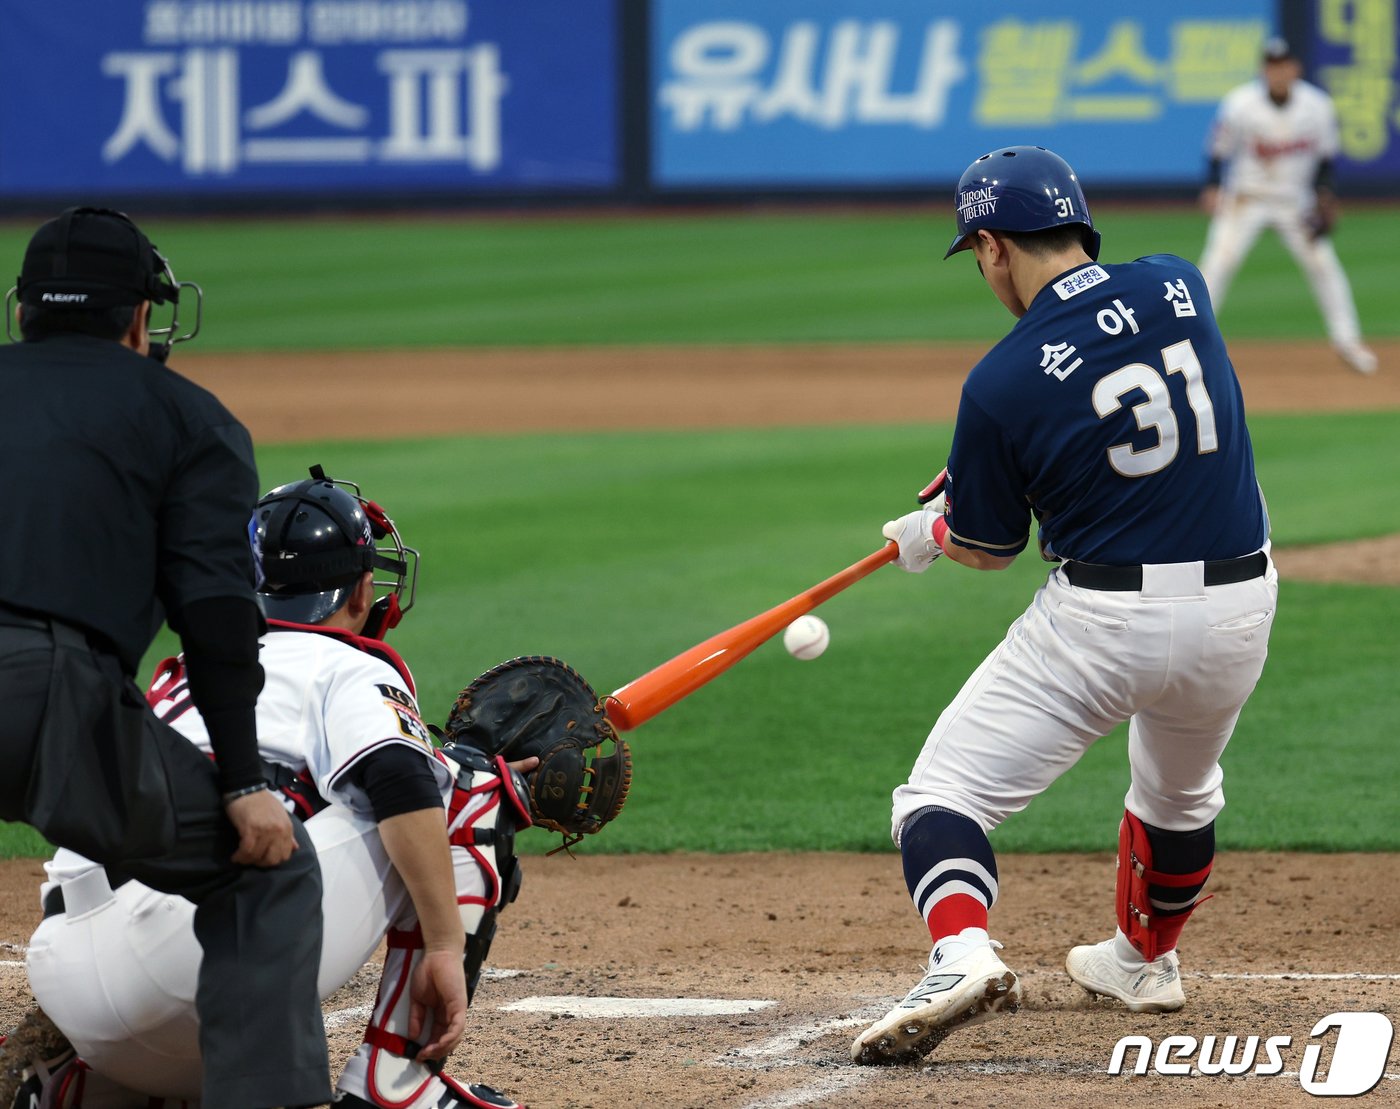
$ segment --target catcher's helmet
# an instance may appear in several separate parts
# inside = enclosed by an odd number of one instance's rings
[[[1099,256],[1100,236],[1093,224],[1085,197],[1073,169],[1056,154],[1040,146],[1016,146],[997,149],[976,159],[962,174],[956,190],[957,234],[944,257],[968,248],[978,229],[1018,232],[1040,231],[1067,224],[1084,224],[1085,251],[1094,260]]]
[[[386,570],[393,579],[374,583],[391,591],[375,602],[363,635],[381,639],[412,606],[416,592],[418,551],[403,545],[394,524],[378,505],[364,499],[355,483],[327,478],[321,466],[310,466],[311,478],[275,488],[259,501],[248,527],[257,571],[259,601],[267,618],[302,624],[318,624],[343,606],[365,571]],[[374,541],[388,539],[389,544],[379,548]],[[399,603],[407,588],[407,600]]]
[[[42,225],[30,239],[16,284],[7,294],[5,310],[7,334],[12,341],[18,341],[10,330],[11,299],[17,297],[21,305],[58,311],[74,311],[133,306],[147,300],[157,305],[171,304],[171,319],[167,326],[148,326],[149,336],[166,340],[152,344],[151,355],[164,362],[173,344],[193,339],[199,330],[202,316],[202,289],[194,282],[176,281],[169,263],[128,216],[110,208],[72,207]],[[195,324],[182,334],[179,321],[180,295],[186,289],[194,291]]]

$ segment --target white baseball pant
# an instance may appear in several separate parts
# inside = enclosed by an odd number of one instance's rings
[[[66,913],[43,920],[32,939],[26,961],[34,996],[97,1075],[146,1094],[195,1102],[200,1093],[201,1071],[194,993],[201,952],[192,929],[194,905],[131,881],[111,892],[102,869],[63,885]],[[323,1001],[367,962],[390,928],[411,929],[416,922],[411,900],[385,852],[374,820],[334,804],[305,822],[322,867],[325,932],[317,987]],[[481,869],[465,849],[452,848],[459,897],[484,898],[488,893]],[[97,1097],[92,1103],[124,1104]]]
[[[1124,806],[1146,822],[1169,831],[1197,830],[1212,821],[1224,805],[1219,757],[1262,670],[1277,599],[1277,575],[1271,561],[1264,576],[1241,583],[1204,587],[1202,562],[1144,567],[1142,591],[1106,591],[1072,587],[1061,570],[1055,569],[1002,641],[972,675],[933,726],[908,780],[893,793],[892,833],[897,844],[905,820],[926,806],[940,806],[968,816],[986,833],[1029,804],[1082,756],[1089,746],[1124,721],[1130,721],[1128,750],[1131,779]]]
[[[1218,314],[1233,278],[1265,226],[1273,227],[1305,275],[1324,318],[1328,335],[1333,345],[1344,346],[1359,343],[1361,332],[1352,290],[1329,235],[1313,239],[1305,223],[1306,209],[1295,200],[1262,198],[1222,192],[1217,213],[1211,221],[1200,267]]]

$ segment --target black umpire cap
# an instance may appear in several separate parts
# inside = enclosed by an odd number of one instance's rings
[[[142,231],[123,213],[106,208],[73,207],[39,227],[28,244],[17,283],[18,298],[22,304],[52,308],[99,309],[138,304],[147,299],[159,305],[178,298],[178,289],[171,283],[165,262]]]

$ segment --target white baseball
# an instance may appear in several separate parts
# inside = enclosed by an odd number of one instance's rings
[[[827,624],[818,617],[810,614],[801,616],[786,628],[783,635],[783,643],[789,654],[798,659],[805,660],[815,659],[824,653],[830,641],[830,634]]]

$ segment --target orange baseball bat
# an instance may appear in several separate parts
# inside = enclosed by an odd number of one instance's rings
[[[784,602],[710,638],[663,663],[604,698],[604,708],[611,723],[620,733],[637,727],[718,676],[797,619],[898,556],[898,544],[891,542],[831,577]]]
[[[608,719],[619,733],[635,728],[721,674],[801,616],[898,557],[898,545],[893,541],[833,576],[769,610],[717,634],[678,655],[618,689],[602,700]],[[917,495],[918,503],[925,504],[934,499],[947,483],[946,467]]]

